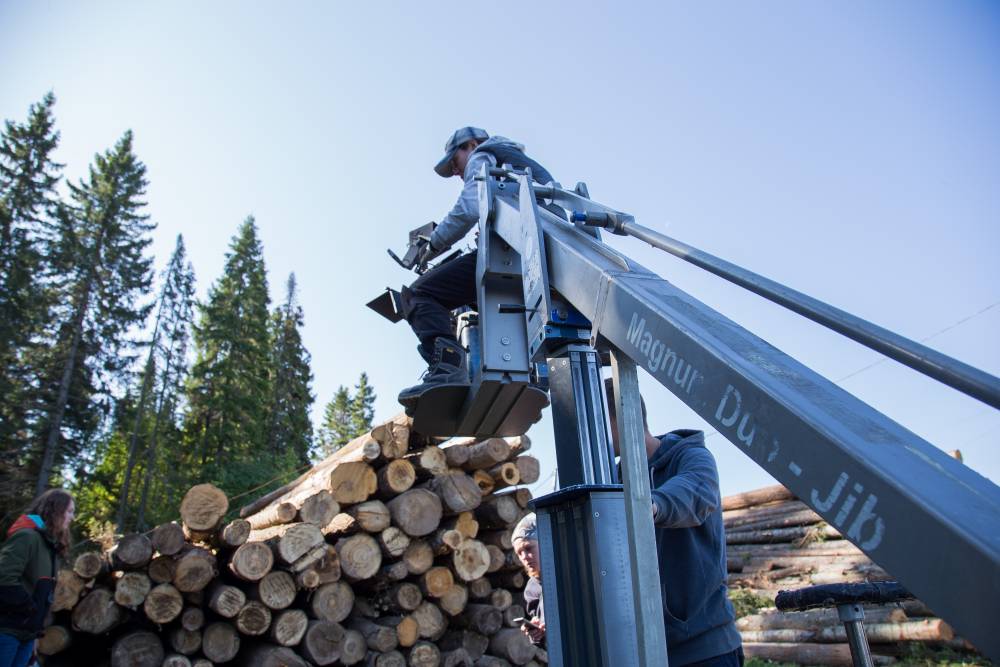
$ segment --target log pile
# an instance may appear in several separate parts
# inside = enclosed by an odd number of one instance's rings
[[[524,615],[522,592],[526,580],[510,544],[511,528],[525,513],[531,492],[517,485],[537,482],[538,461],[524,453],[531,446],[527,436],[479,441],[463,437],[435,443],[410,432],[409,420],[401,415],[360,436],[292,482],[241,509],[239,518],[225,521],[230,509],[227,497],[211,484],[194,486],[180,506],[181,522],[162,525],[147,533],[123,536],[109,551],[85,553],[59,573],[52,625],[38,643],[46,665],[72,665],[86,655],[88,663],[143,667],[206,667],[217,664],[266,666],[361,665],[376,667],[542,665],[548,657],[522,634],[514,620]]]
[[[777,592],[822,584],[888,580],[893,578],[780,484],[724,498],[722,504],[727,547],[727,566],[731,593],[762,601],[767,598],[771,604],[737,620],[746,655],[774,661],[813,665],[851,665],[851,659],[843,624],[839,621],[836,609],[820,609],[803,612],[780,612],[772,607]],[[905,650],[907,642],[919,642],[966,651],[975,650],[967,641],[956,637],[951,627],[918,601],[909,601],[896,606],[865,606],[865,629],[877,660],[888,662]]]

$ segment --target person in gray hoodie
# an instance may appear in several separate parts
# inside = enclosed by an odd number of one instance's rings
[[[703,432],[694,430],[676,430],[661,436],[653,436],[648,428],[646,407],[643,401],[644,440],[651,483],[652,505],[669,662],[672,666],[723,667],[739,667],[744,661],[741,639],[735,625],[735,613],[727,594],[726,553],[717,467],[713,456],[705,446]],[[613,383],[608,379],[606,384],[614,450],[619,453]]]
[[[418,349],[428,366],[421,383],[403,390],[398,397],[400,403],[407,408],[414,407],[421,393],[438,384],[469,384],[466,353],[455,337],[451,314],[452,309],[476,304],[476,252],[471,252],[441,263],[429,270],[402,291],[403,309],[407,320],[420,342]],[[451,210],[438,224],[419,252],[419,261],[438,255],[463,238],[479,221],[478,183],[475,178],[485,164],[488,168],[508,164],[518,169],[530,168],[534,180],[545,185],[553,179],[547,170],[525,154],[524,146],[504,137],[490,136],[484,129],[469,126],[456,130],[446,142],[445,153],[433,169],[440,177],[461,177],[463,186],[457,201]]]

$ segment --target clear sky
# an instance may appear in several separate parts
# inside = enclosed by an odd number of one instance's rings
[[[406,324],[390,325],[363,306],[382,289],[411,279],[385,255],[385,247],[402,248],[407,230],[444,214],[460,186],[431,172],[451,131],[469,123],[518,140],[564,184],[586,181],[594,198],[635,215],[637,221],[770,277],[993,373],[1000,372],[1000,6],[993,2],[545,3],[505,2],[89,3],[4,0],[0,4],[0,117],[24,120],[28,106],[52,89],[62,141],[57,157],[73,180],[82,176],[93,156],[132,128],[137,153],[149,168],[148,211],[157,225],[154,248],[159,268],[165,264],[177,233],[184,234],[203,295],[220,274],[229,241],[246,214],[258,219],[274,299],[280,299],[288,272],[297,273],[306,320],[305,341],[313,357],[317,418],[337,387],[367,371],[378,392],[377,419],[396,414],[395,393],[418,380],[422,367]],[[842,386],[942,449],[961,449],[969,466],[1000,481],[999,412],[887,361],[843,381]],[[878,361],[876,354],[635,240],[612,240],[616,247],[834,381]],[[719,435],[707,439],[720,464],[724,494],[755,488],[773,481]],[[641,380],[655,432],[704,425],[646,375]],[[531,431],[545,473],[554,465],[550,427],[542,424]]]

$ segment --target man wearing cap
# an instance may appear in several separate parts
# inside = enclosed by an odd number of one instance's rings
[[[404,313],[420,342],[418,350],[429,366],[421,384],[403,390],[399,396],[400,403],[410,408],[425,390],[438,384],[469,384],[465,351],[456,339],[450,312],[458,307],[475,304],[476,253],[472,252],[443,263],[429,270],[403,291]],[[475,178],[485,164],[488,168],[508,164],[518,169],[531,168],[534,180],[544,184],[553,180],[547,170],[525,154],[523,145],[499,136],[490,137],[485,130],[470,126],[457,129],[446,142],[444,155],[434,168],[437,174],[446,178],[455,176],[463,179],[464,186],[454,207],[438,224],[420,252],[420,260],[440,253],[464,237],[479,220],[478,185]]]
[[[545,637],[545,628],[538,543],[536,515],[532,513],[522,518],[515,527],[511,537],[514,550],[529,577],[528,582],[523,593],[527,617],[521,628],[534,644],[543,646]]]
[[[735,613],[727,594],[727,575],[725,541],[717,467],[713,456],[705,446],[703,432],[694,430],[676,430],[659,437],[652,435],[647,424],[646,405],[641,402],[644,431],[644,441],[651,483],[652,507],[669,662],[674,667],[693,665],[700,667],[742,667],[744,660],[741,638],[735,626]],[[619,447],[613,382],[609,379],[605,382],[615,455],[619,455]]]

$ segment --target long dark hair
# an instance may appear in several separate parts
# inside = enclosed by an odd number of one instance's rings
[[[73,501],[71,494],[63,489],[49,489],[40,495],[30,504],[24,513],[39,515],[45,523],[45,529],[58,545],[61,553],[66,553],[70,545],[70,526],[65,521],[66,510]]]

